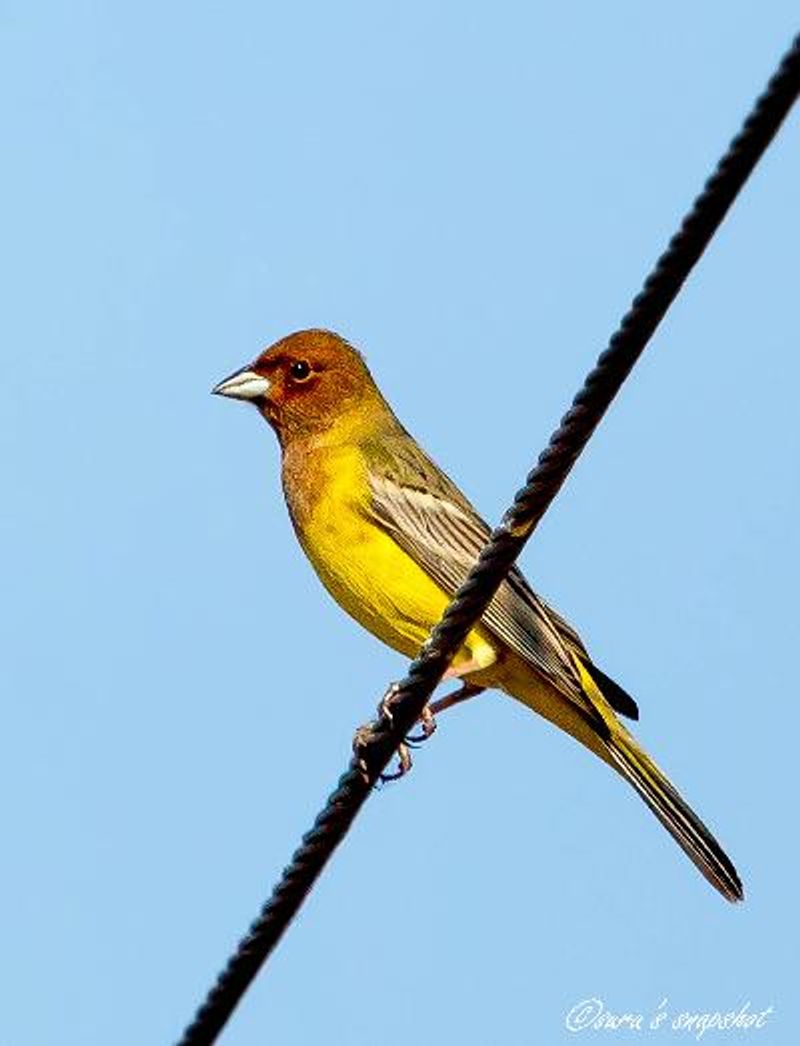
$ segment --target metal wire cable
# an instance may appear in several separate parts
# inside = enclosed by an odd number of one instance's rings
[[[647,279],[530,474],[439,623],[401,682],[388,693],[388,711],[371,725],[333,793],[300,844],[270,897],[222,972],[180,1040],[179,1046],[209,1046],[214,1043],[239,1001],[307,896],[400,743],[413,727],[456,651],[485,609],[569,473],[576,460],[748,178],[800,93],[800,34],[775,73]]]

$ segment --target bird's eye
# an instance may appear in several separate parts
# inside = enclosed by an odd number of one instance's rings
[[[300,382],[307,380],[311,374],[311,368],[308,362],[303,360],[299,360],[292,363],[290,367],[290,373],[293,380]]]

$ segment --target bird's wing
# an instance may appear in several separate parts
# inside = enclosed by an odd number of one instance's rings
[[[490,529],[458,489],[419,448],[408,449],[384,445],[370,464],[369,475],[371,498],[367,508],[373,519],[449,594],[455,593],[490,536]],[[589,662],[589,658],[577,634],[534,593],[518,569],[512,568],[482,618],[483,625],[564,694],[586,707],[586,700],[573,659],[574,654]]]

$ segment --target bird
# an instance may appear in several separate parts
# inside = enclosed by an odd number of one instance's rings
[[[416,655],[490,537],[490,529],[457,485],[438,467],[403,426],[375,382],[361,353],[335,332],[311,328],[287,335],[213,388],[214,394],[251,403],[276,433],[280,447],[282,486],[291,521],[302,549],[331,596],[355,620],[384,643],[409,658]],[[705,877],[730,902],[745,898],[739,874],[717,840],[619,718],[639,719],[635,700],[595,664],[576,630],[532,588],[515,565],[451,662],[445,677],[460,681],[466,697],[488,688],[499,689],[561,728],[612,768],[632,786]]]

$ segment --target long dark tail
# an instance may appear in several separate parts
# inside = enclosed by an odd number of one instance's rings
[[[743,900],[744,894],[741,881],[733,864],[709,830],[684,800],[667,777],[624,728],[619,727],[605,743],[613,764],[632,785],[708,881],[728,900],[734,902]]]

